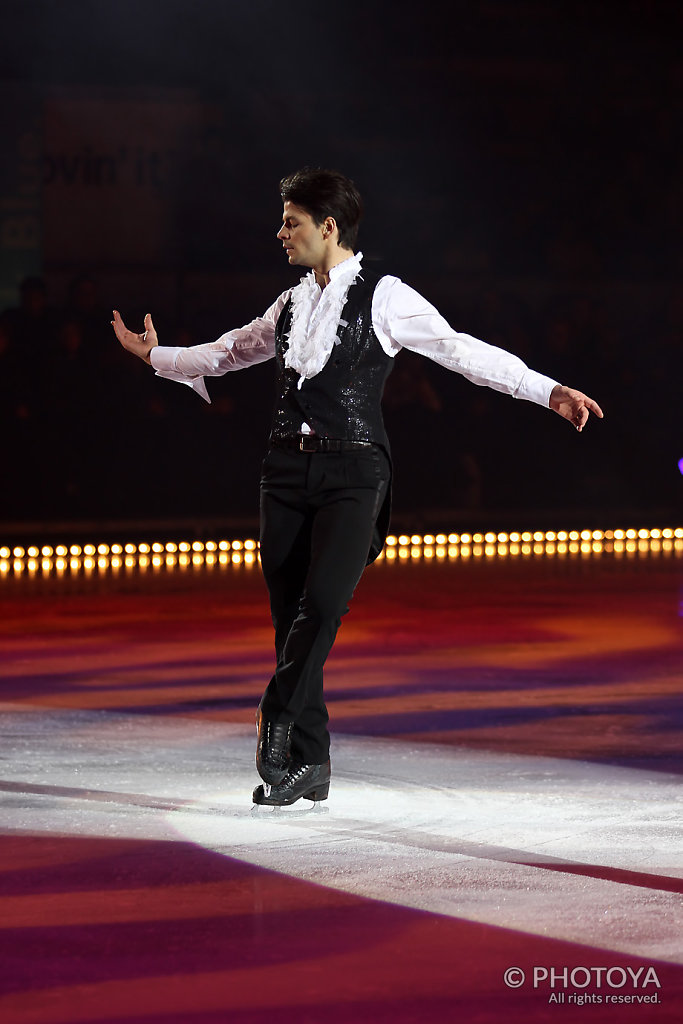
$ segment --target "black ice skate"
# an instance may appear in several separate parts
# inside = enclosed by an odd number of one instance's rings
[[[259,708],[257,715],[257,727],[258,733],[256,757],[256,767],[261,778],[270,785],[277,785],[285,779],[289,767],[293,725],[289,723],[276,723],[267,720]]]
[[[278,785],[260,785],[253,791],[253,802],[260,805],[273,806],[289,806],[301,798],[313,801],[322,801],[328,797],[331,774],[330,760],[323,764],[311,765],[293,764],[283,781]]]

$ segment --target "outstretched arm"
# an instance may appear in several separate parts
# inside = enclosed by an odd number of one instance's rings
[[[151,318],[148,313],[144,320],[144,331],[137,335],[126,327],[118,311],[114,311],[112,323],[115,333],[122,346],[152,365],[158,375],[191,386],[205,401],[210,402],[204,380],[204,376],[219,376],[272,358],[275,350],[274,341],[276,324],[290,293],[285,291],[262,315],[243,327],[224,334],[214,342],[184,347],[160,346]]]
[[[487,386],[517,398],[525,399],[553,410],[573,424],[581,432],[592,412],[601,419],[603,412],[596,402],[584,394],[559,384],[556,380],[532,370],[517,356],[466,334],[456,332],[429,302],[399,279],[387,276],[381,279],[375,290],[372,309],[375,332],[388,355],[395,355],[402,347],[417,352],[464,376],[473,383]]]
[[[595,401],[579,391],[558,384],[553,389],[550,396],[549,407],[561,416],[570,421],[576,428],[580,433],[588,421],[590,412],[594,413],[598,418],[603,418],[603,413],[599,405]]]
[[[158,345],[158,339],[156,331],[153,325],[151,314],[146,314],[144,321],[144,331],[139,334],[135,334],[126,327],[118,311],[114,309],[113,314],[114,318],[111,322],[117,338],[124,348],[143,359],[146,363],[151,363],[150,354],[152,349]]]

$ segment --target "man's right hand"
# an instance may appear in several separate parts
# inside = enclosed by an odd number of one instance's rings
[[[158,345],[158,338],[152,321],[151,314],[146,314],[144,321],[144,333],[136,334],[127,329],[118,311],[114,310],[112,324],[117,338],[124,348],[143,359],[147,364],[151,362],[150,357],[151,349]]]

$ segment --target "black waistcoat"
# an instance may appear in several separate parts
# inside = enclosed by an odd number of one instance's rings
[[[393,367],[394,360],[384,352],[372,326],[372,299],[375,287],[380,277],[376,272],[362,268],[354,284],[350,287],[337,333],[340,343],[334,345],[327,362],[321,371],[298,387],[299,374],[284,364],[288,336],[292,321],[292,303],[290,298],[276,324],[275,341],[277,371],[276,396],[271,433],[273,439],[296,438],[304,420],[317,435],[338,439],[376,442],[388,449],[388,442],[382,418],[381,401],[386,380]]]

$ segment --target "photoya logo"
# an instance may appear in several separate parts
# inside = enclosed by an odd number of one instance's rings
[[[535,966],[529,979],[532,983],[534,989],[567,990],[584,990],[590,986],[596,989],[611,990],[647,990],[652,996],[661,986],[655,968],[642,966],[638,968],[615,966],[597,966],[557,967]],[[505,984],[510,988],[521,988],[527,981],[527,972],[518,967],[510,967],[503,973]]]

